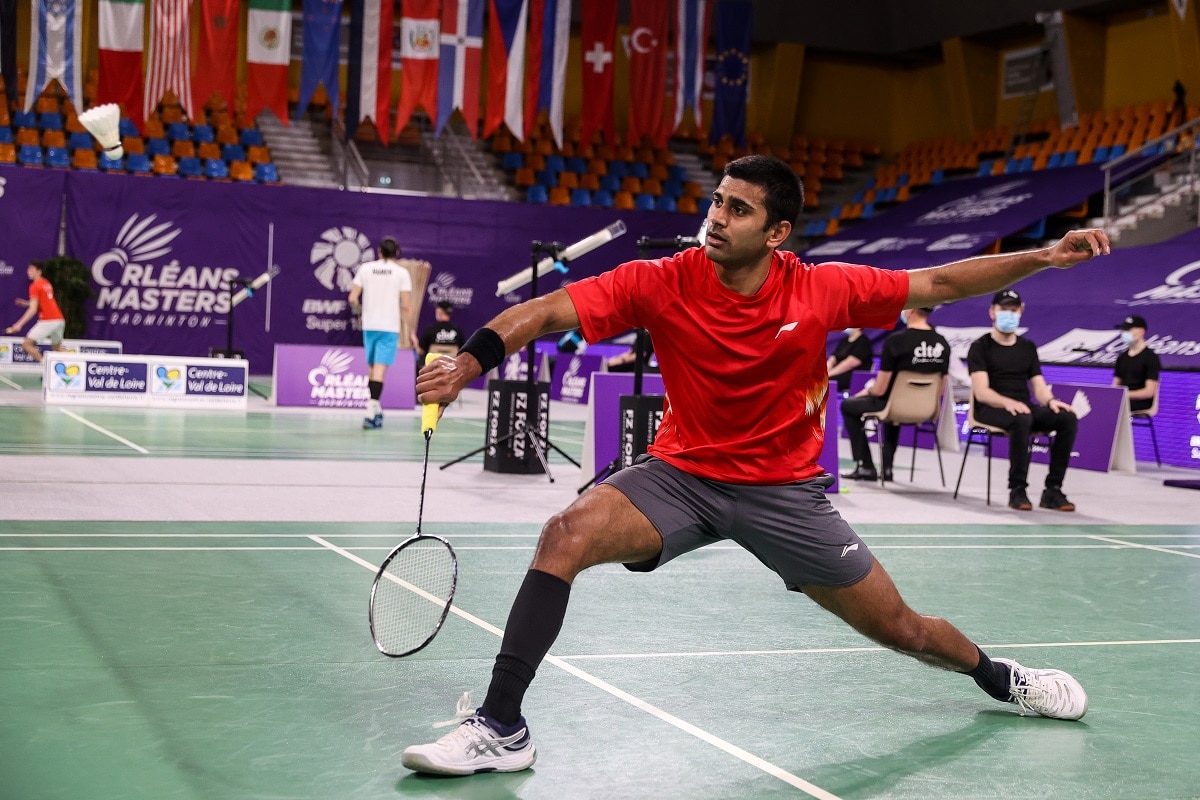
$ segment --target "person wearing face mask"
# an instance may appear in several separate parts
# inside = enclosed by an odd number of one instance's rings
[[[874,355],[870,340],[864,335],[862,328],[848,328],[844,330],[848,337],[837,344],[833,353],[827,360],[828,378],[836,378],[836,390],[843,394],[849,391],[852,371],[862,369],[871,370]]]
[[[1151,408],[1158,390],[1161,362],[1159,357],[1146,343],[1147,322],[1142,316],[1130,315],[1115,327],[1121,330],[1121,341],[1128,349],[1117,357],[1112,386],[1124,386],[1128,388],[1131,411],[1142,411]]]
[[[1049,469],[1039,507],[1063,511],[1074,511],[1075,507],[1061,490],[1076,436],[1078,420],[1071,406],[1054,397],[1042,374],[1036,346],[1032,340],[1017,334],[1024,305],[1016,290],[1008,289],[995,293],[989,313],[995,325],[991,331],[972,343],[967,358],[975,404],[975,418],[980,422],[1005,429],[1009,437],[1009,507],[1019,510],[1032,510],[1032,505],[1026,493],[1029,462],[1029,437],[1032,432],[1056,433],[1052,440]]]
[[[947,340],[934,330],[928,321],[932,306],[903,310],[899,318],[905,329],[889,334],[882,347],[879,373],[871,384],[856,396],[841,403],[841,411],[850,442],[852,455],[856,463],[855,470],[841,475],[845,479],[874,481],[879,478],[870,452],[862,414],[885,409],[892,387],[892,379],[896,373],[903,371],[946,376],[948,372],[951,348]],[[899,441],[900,426],[886,423],[883,427],[884,443],[881,468],[883,481],[891,481],[893,457]]]

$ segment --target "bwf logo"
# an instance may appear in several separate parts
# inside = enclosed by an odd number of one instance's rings
[[[370,242],[366,235],[348,225],[326,229],[320,236],[320,241],[313,244],[310,253],[310,262],[314,267],[314,276],[328,290],[345,293],[350,291],[356,271],[360,264],[371,261],[373,253]]]

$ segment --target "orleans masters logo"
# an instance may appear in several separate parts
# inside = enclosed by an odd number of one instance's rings
[[[224,315],[229,309],[228,282],[239,275],[237,268],[188,265],[169,257],[172,252],[171,244],[183,231],[172,222],[158,222],[155,213],[142,218],[135,214],[128,218],[118,233],[113,247],[92,261],[92,278],[99,287],[95,309],[107,316],[108,324],[183,328],[209,327],[214,316]]]

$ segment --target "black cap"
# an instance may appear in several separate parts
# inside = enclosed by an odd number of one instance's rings
[[[998,292],[993,296],[992,305],[1022,305],[1022,300],[1018,292],[1012,289],[1006,289]]]
[[[1142,316],[1136,315],[1131,315],[1126,317],[1123,321],[1115,326],[1115,328],[1128,331],[1133,328],[1140,328],[1145,329],[1148,327],[1146,321]]]
[[[444,312],[449,314],[453,312],[455,307],[451,302],[447,301],[439,301],[436,305],[436,307]]]

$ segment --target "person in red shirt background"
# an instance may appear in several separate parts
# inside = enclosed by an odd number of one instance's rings
[[[590,343],[641,326],[653,337],[666,393],[664,415],[655,441],[645,456],[582,495],[544,525],[531,566],[513,604],[484,704],[438,742],[406,748],[401,764],[419,772],[453,775],[528,769],[537,755],[520,709],[525,692],[563,625],[572,582],[580,571],[602,563],[621,563],[633,571],[651,571],[682,554],[721,540],[735,541],[778,575],[787,589],[802,592],[866,637],[933,666],[969,675],[990,696],[1044,716],[1078,720],[1087,710],[1087,694],[1077,680],[1061,670],[1027,668],[1007,659],[992,659],[947,621],[917,613],[906,605],[888,574],[825,496],[830,478],[816,462],[825,436],[824,409],[829,388],[824,347],[828,332],[852,327],[891,328],[904,308],[927,307],[996,291],[1047,267],[1067,268],[1110,251],[1103,230],[1072,231],[1051,248],[974,258],[922,270],[892,271],[845,263],[807,264],[782,247],[802,206],[803,187],[786,162],[755,154],[730,162],[712,198],[704,244],[664,259],[627,262],[608,272],[508,309],[470,337],[456,358],[441,358],[422,368],[416,385],[420,402],[448,404],[472,381],[542,334],[579,328]]]
[[[18,334],[31,319],[37,317],[38,321],[27,333],[22,344],[23,349],[37,362],[42,362],[42,355],[37,346],[38,340],[49,339],[53,350],[64,350],[62,344],[65,327],[65,319],[54,297],[53,285],[43,275],[41,267],[34,261],[27,266],[27,275],[30,281],[29,297],[27,310],[17,322],[5,330],[9,335]]]

